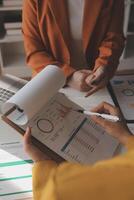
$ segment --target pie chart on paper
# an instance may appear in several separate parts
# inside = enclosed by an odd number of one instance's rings
[[[54,130],[54,126],[52,122],[50,120],[46,119],[39,119],[37,122],[37,126],[40,131],[44,133],[50,133]]]

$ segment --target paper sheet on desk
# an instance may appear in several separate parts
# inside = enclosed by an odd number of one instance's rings
[[[134,135],[134,123],[128,123],[127,125],[132,134]]]
[[[120,76],[115,76],[111,81],[112,88],[118,103],[123,114],[125,119],[128,120],[134,120],[134,75],[124,75]]]
[[[104,101],[110,103],[114,105],[113,101],[107,89],[108,88],[104,88],[100,90],[92,95],[88,97],[85,97],[86,93],[84,92],[80,92],[72,88],[66,87],[68,88],[63,88],[59,91],[62,93],[63,93],[71,100],[82,107],[87,110],[89,110]]]

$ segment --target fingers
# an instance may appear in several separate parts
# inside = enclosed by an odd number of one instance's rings
[[[86,95],[88,96],[90,95],[99,89],[100,88],[100,84],[99,86],[91,86],[90,82],[94,75],[93,75],[92,71],[88,70],[78,70],[80,71],[76,71],[71,78],[68,83],[69,86],[73,88],[81,91],[85,91],[85,92],[89,91],[89,94]]]
[[[92,85],[96,85],[101,84],[101,82],[105,79],[105,75],[103,71],[101,71],[97,70],[94,74],[94,77],[92,81]]]
[[[109,112],[109,114],[114,115],[118,115],[116,116],[120,115],[120,112],[118,108],[108,103],[104,103],[103,106],[104,106],[104,110]]]
[[[104,128],[106,128],[106,126],[107,126],[109,122],[100,117],[95,116],[91,116],[91,119],[98,124]],[[111,123],[111,122],[110,121],[110,123]]]
[[[80,91],[88,92],[90,90],[90,86],[89,86],[84,82],[86,81],[82,81],[80,84]]]
[[[85,80],[88,75],[87,74],[87,73],[80,72],[82,71],[86,71],[85,70],[81,70],[81,71],[78,72],[77,75],[76,80],[77,78],[76,82],[77,81],[79,86],[78,90],[79,89],[82,91],[87,91],[91,88],[86,84]]]
[[[85,80],[88,85],[96,85],[103,79],[105,75],[104,70],[101,69],[101,67],[99,68],[94,72],[87,77],[86,80]]]
[[[103,102],[96,107],[92,109],[93,112],[106,113],[110,113],[108,114],[119,116],[120,114],[120,112],[118,108],[108,103],[104,102]]]
[[[91,88],[87,94],[84,96],[87,97],[91,95],[100,89],[101,88],[97,86],[92,88]]]
[[[91,85],[92,84],[90,87],[91,88],[88,93],[87,93],[85,97],[87,97],[98,91],[100,89],[106,86],[108,82],[105,78],[104,80],[103,80],[100,82],[95,82],[95,84],[93,85],[91,81]],[[99,85],[95,85],[96,83]],[[93,81],[93,83],[94,83],[94,82]],[[98,83],[99,83],[100,84],[98,84]]]
[[[31,158],[34,162],[42,161],[43,160],[47,160],[48,158],[49,157],[42,152],[35,146],[32,144],[31,137],[31,129],[28,127],[26,130],[26,132],[24,136],[24,148],[26,152]]]
[[[24,137],[24,140],[25,144],[31,144],[31,131],[30,127],[27,127]]]
[[[102,84],[105,80],[104,74],[98,75],[98,76],[94,74],[94,78],[92,79],[91,84],[94,85]]]
[[[85,80],[86,84],[90,86],[92,85],[92,82],[95,78],[95,76],[93,72],[92,74],[88,75]]]
[[[78,71],[82,72],[80,73],[86,73],[84,74],[88,75],[92,73],[92,70],[89,70],[83,69]]]
[[[24,135],[24,146],[26,153],[28,150],[32,144],[31,139],[31,131],[30,127],[27,127],[26,131]]]
[[[103,67],[99,67],[94,73],[96,77],[104,77],[102,76],[106,75],[106,68],[102,66]]]
[[[117,108],[110,104],[105,102],[102,102],[102,103],[98,105],[98,106],[91,110],[94,112],[103,113],[107,113],[113,115],[119,116],[119,112],[120,113],[118,109],[119,108]],[[100,117],[94,116],[91,117],[93,120],[94,121],[100,125],[106,130],[108,130],[112,125],[113,127],[113,122],[111,122]]]
[[[91,90],[87,93],[86,97],[90,96],[91,95],[95,92],[97,91],[101,88],[105,87],[108,82],[107,76],[105,76],[104,70],[98,69],[97,71],[93,73],[86,77],[85,81],[87,85],[91,87],[93,89],[89,89]]]
[[[100,67],[86,78],[86,80],[85,80],[87,84],[91,86],[95,86],[96,85],[97,87],[98,83],[100,85],[101,84],[102,85],[106,82],[108,82],[108,76],[106,67],[102,66]]]

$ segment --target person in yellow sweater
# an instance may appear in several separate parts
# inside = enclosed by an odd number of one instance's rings
[[[99,117],[94,117],[92,118],[95,122],[99,124],[111,135],[118,139],[120,143],[124,144],[128,150],[126,153],[116,156],[108,160],[101,161],[97,162],[93,165],[86,165],[76,164],[65,162],[58,164],[50,159],[43,153],[34,146],[32,145],[30,135],[30,129],[28,128],[24,137],[24,147],[26,151],[31,157],[34,161],[33,174],[33,188],[34,200],[99,200],[134,200],[134,138],[129,131],[118,109],[107,103],[103,103],[94,109],[94,111],[99,112],[103,112],[108,113],[114,115],[118,115],[122,120],[118,122],[114,123],[103,119]]]

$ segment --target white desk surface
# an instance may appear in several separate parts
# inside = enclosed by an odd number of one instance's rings
[[[105,101],[114,105],[113,101],[107,89],[105,88],[102,89],[92,95],[88,97],[85,97],[86,93],[87,92],[80,92],[74,89],[68,87],[64,89],[59,90],[63,93],[71,100],[75,103],[79,105],[85,109],[89,110],[94,107],[101,103],[101,102]]]
[[[2,122],[1,116],[0,114],[0,146],[2,145],[3,148],[3,144],[6,144],[8,140],[9,144],[11,141],[11,144],[14,140],[17,144],[18,146],[19,144],[18,152],[16,153],[19,155],[20,150],[22,153],[21,149],[21,145],[20,144],[22,143],[22,136],[16,132],[16,131],[3,121]],[[4,148],[1,149],[4,150],[6,153],[7,151],[7,155],[9,152],[9,156],[11,154],[11,160],[13,159],[14,160],[12,157],[14,156],[12,155],[16,155],[14,153],[12,154],[13,150],[14,152],[13,147],[14,146],[10,146],[6,152],[5,147],[5,145]],[[32,198],[25,198],[25,200],[32,200]],[[9,195],[7,199],[10,200],[10,199]],[[11,183],[6,183],[7,185]],[[6,158],[8,160],[8,159],[10,157]],[[7,139],[11,138],[10,139],[10,140]],[[24,153],[20,154],[23,155],[23,154]],[[2,158],[1,158],[2,160],[4,159]],[[9,161],[7,161],[7,162],[11,162]],[[10,189],[11,191],[11,186]],[[19,143],[20,141],[21,143]],[[11,148],[11,152],[10,150]],[[5,159],[5,163],[6,161]],[[0,198],[1,200],[1,196]],[[23,200],[22,198],[21,200]],[[16,156],[18,157],[17,155]],[[22,158],[23,160],[23,157]],[[13,186],[14,188],[14,185]]]

